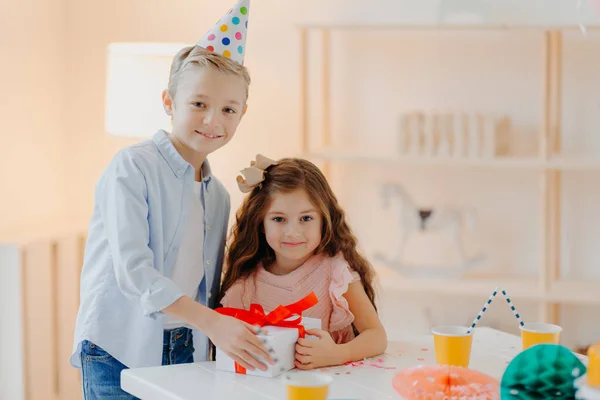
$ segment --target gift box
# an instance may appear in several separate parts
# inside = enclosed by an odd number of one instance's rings
[[[311,338],[305,334],[305,330],[316,329],[321,329],[321,319],[302,317],[302,312],[316,304],[317,300],[316,295],[312,293],[298,302],[287,306],[279,306],[269,314],[265,314],[261,306],[257,304],[251,304],[250,310],[245,310],[225,307],[216,309],[220,314],[232,316],[253,325],[264,327],[267,332],[258,335],[263,341],[267,349],[272,348],[274,357],[278,362],[273,366],[259,357],[255,357],[267,365],[268,369],[264,371],[258,369],[252,370],[247,370],[225,354],[221,349],[216,348],[216,370],[227,371],[256,376],[275,377],[294,368],[295,352],[295,345],[300,337]]]
[[[295,346],[299,337],[299,331],[295,328],[286,328],[275,326],[265,326],[268,332],[266,335],[258,335],[259,338],[264,339],[267,347],[271,347],[278,362],[274,365],[269,364],[261,358],[256,357],[268,366],[268,370],[264,371],[258,369],[252,370],[247,370],[236,363],[218,348],[216,352],[216,369],[219,370],[239,373],[256,376],[271,377],[275,377],[294,368],[295,352]],[[302,318],[302,324],[306,330],[313,329],[321,329],[321,320],[314,318]]]

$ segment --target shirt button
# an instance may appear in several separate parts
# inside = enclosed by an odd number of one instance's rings
[[[206,263],[208,265],[212,264],[211,263],[211,260],[207,260]]]
[[[208,293],[207,297],[209,300],[212,296],[212,294],[210,293]]]
[[[210,231],[211,230],[211,226],[209,225],[207,225],[207,231]]]

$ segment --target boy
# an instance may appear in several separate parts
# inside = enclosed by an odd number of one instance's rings
[[[255,328],[236,319],[223,316],[213,311],[218,294],[230,205],[228,192],[212,174],[207,156],[228,143],[232,139],[246,109],[250,78],[243,64],[249,0],[240,0],[196,46],[184,48],[175,56],[171,68],[168,86],[162,96],[165,112],[172,118],[172,132],[158,131],[152,139],[124,149],[117,153],[97,183],[93,216],[90,223],[81,279],[81,302],[76,322],[74,349],[70,360],[73,366],[82,368],[84,399],[132,398],[120,389],[120,371],[127,368],[185,363],[207,359],[208,338],[240,364],[250,369],[267,367],[250,354],[255,353],[272,363],[272,359],[256,335]]]

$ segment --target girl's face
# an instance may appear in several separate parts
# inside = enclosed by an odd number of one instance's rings
[[[312,255],[321,242],[322,216],[315,206],[311,202],[305,190],[300,189],[287,193],[277,193],[273,195],[272,201],[266,213],[263,223],[267,243],[275,252],[278,272],[285,273],[293,271],[300,266]]]

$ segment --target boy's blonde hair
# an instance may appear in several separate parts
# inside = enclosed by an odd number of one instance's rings
[[[195,45],[186,47],[182,49],[175,55],[171,66],[168,85],[168,93],[173,99],[175,96],[179,78],[186,69],[191,66],[197,66],[209,68],[219,72],[234,75],[242,78],[246,85],[246,101],[248,97],[248,89],[251,81],[249,73],[246,67],[228,58],[208,50],[200,46]]]

